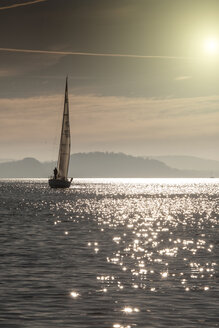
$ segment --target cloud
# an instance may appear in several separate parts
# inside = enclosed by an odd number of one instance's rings
[[[0,51],[12,52],[17,53],[22,53],[41,54],[62,55],[69,55],[86,56],[90,56],[111,57],[117,57],[145,59],[166,59],[173,60],[171,59],[179,60],[186,59],[186,57],[174,56],[164,56],[144,55],[127,54],[111,53],[102,53],[84,52],[64,51],[55,51],[26,49],[5,48],[0,48]],[[40,1],[45,1],[43,0],[42,0]]]
[[[70,100],[71,116],[74,133],[84,139],[88,138],[99,139],[100,137],[104,140],[126,138],[137,138],[141,137],[150,139],[168,137],[182,137],[187,138],[195,135],[210,134],[218,134],[218,127],[219,115],[218,111],[219,101],[219,96],[188,98],[159,99],[149,98],[135,98],[108,96],[84,95],[70,95]],[[62,112],[63,94],[58,95],[18,99],[0,99],[0,139],[7,141],[8,139],[23,140],[28,136],[30,141],[45,138],[51,139],[51,137],[54,133],[54,126],[60,125]]]
[[[42,2],[48,1],[46,0],[34,0],[36,1],[31,1],[19,3],[14,4],[7,6],[0,7],[0,10],[5,10],[14,8],[24,6],[35,4]]]
[[[219,135],[218,129],[219,115],[218,109],[219,105],[219,96],[188,98],[166,98],[162,99],[148,98],[138,98],[107,96],[98,96],[93,94],[81,95],[74,95],[70,91],[70,109],[72,144],[73,151],[110,150],[142,154],[161,153],[170,151],[175,149],[175,154],[183,148],[195,153],[199,152],[200,156],[210,151],[214,153],[218,146],[217,142]],[[19,157],[30,155],[39,158],[51,159],[49,154],[55,143],[54,159],[57,154],[61,126],[63,103],[63,93],[50,96],[8,99],[0,99],[0,141],[3,157],[13,157],[12,152],[23,153]]]
[[[179,76],[174,79],[177,81],[187,80],[192,78],[192,76]]]
[[[0,78],[3,77],[9,77],[13,76],[17,74],[17,71],[14,69],[10,68],[6,68],[4,69],[0,69]]]

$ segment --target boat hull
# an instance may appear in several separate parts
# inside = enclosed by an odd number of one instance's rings
[[[52,188],[69,188],[71,184],[72,180],[73,179],[69,180],[65,180],[53,179],[49,179],[49,186]]]

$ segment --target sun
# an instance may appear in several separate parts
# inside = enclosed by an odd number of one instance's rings
[[[207,38],[204,42],[204,51],[208,54],[214,55],[218,53],[219,51],[219,42],[217,38],[213,37],[209,38]]]

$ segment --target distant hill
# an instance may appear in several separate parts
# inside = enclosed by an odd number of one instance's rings
[[[46,168],[44,164],[33,158],[24,158],[23,160],[13,161],[8,162],[0,163],[0,177],[3,178],[26,178],[24,177],[31,178],[45,177],[47,176],[47,172]]]
[[[171,168],[166,164],[159,160],[132,156],[120,153],[91,152],[93,153],[80,153],[72,154],[71,157],[69,171],[69,176],[77,178],[130,178],[167,177],[205,177],[210,175],[205,172],[203,172],[196,170],[180,170],[177,168]],[[45,178],[51,175],[56,164],[55,162],[48,162],[42,163],[33,158],[24,158],[23,160],[6,162],[7,163],[0,163],[0,178]]]
[[[70,176],[81,177],[122,177],[120,178],[127,177],[137,178],[142,177],[163,177],[165,176],[170,177],[175,176],[179,174],[178,170],[172,169],[165,164],[157,160],[153,159],[145,159],[141,157],[136,157],[128,155],[121,153],[112,153],[95,152],[91,153],[79,153],[71,155],[71,164],[69,172]]]
[[[13,159],[0,158],[0,163],[8,162],[13,161],[15,160]]]
[[[158,156],[154,157],[151,158],[153,158],[163,162],[167,165],[172,168],[175,168],[181,170],[187,170],[204,171],[208,172],[208,175],[218,175],[219,173],[219,161],[213,160],[204,159],[192,156]]]

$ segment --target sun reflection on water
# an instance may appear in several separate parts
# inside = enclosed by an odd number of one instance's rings
[[[73,290],[70,294],[72,298],[77,298],[79,295],[80,294],[74,291]]]
[[[138,308],[134,308],[127,306],[123,308],[122,311],[123,312],[128,314],[131,313],[135,312],[139,312],[139,309]]]
[[[213,245],[208,245],[204,237],[203,231],[204,217],[208,218],[208,224],[216,219],[211,217],[213,208],[209,207],[208,197],[201,193],[206,186],[198,186],[195,180],[188,185],[188,181],[178,179],[171,182],[168,180],[159,185],[157,179],[152,181],[142,188],[144,181],[139,181],[128,180],[116,190],[116,186],[111,186],[113,192],[108,194],[105,189],[104,193],[104,197],[99,199],[94,205],[90,205],[98,215],[97,220],[99,226],[104,226],[116,232],[112,239],[116,246],[108,254],[106,258],[108,263],[120,266],[123,272],[131,273],[131,284],[132,288],[148,288],[151,292],[162,286],[157,286],[158,274],[163,278],[173,279],[184,274],[188,278],[181,281],[181,285],[185,286],[185,291],[189,291],[195,277],[192,273],[193,269],[189,262],[192,256],[197,256],[197,252],[202,251],[209,252],[213,249]],[[208,273],[208,278],[211,269],[205,267],[200,258],[199,269],[195,276],[201,279],[205,277],[204,274]],[[173,263],[178,261],[178,257],[183,257],[179,267],[184,267],[184,272],[178,273]],[[139,279],[146,284],[139,284]],[[193,230],[196,230],[196,236],[194,236]],[[163,269],[169,267],[168,271]],[[150,276],[149,284],[147,281]]]
[[[23,325],[17,321],[24,313],[27,323],[35,317],[39,326],[56,326],[63,323],[69,326],[73,324],[78,327],[130,328],[141,327],[159,327],[163,325],[174,327],[218,327],[217,295],[218,291],[217,281],[218,275],[217,267],[218,233],[217,228],[219,213],[219,179],[176,179],[76,180],[68,191],[50,190],[45,182],[39,181],[8,182],[2,185],[1,231],[2,259],[3,268],[0,272],[1,282],[1,300],[6,319],[12,325]]]
[[[202,181],[182,179],[130,179],[113,182],[113,180],[97,183],[83,183],[83,188],[73,186],[67,199],[60,199],[56,204],[51,203],[50,208],[54,215],[53,219],[55,231],[65,233],[65,239],[74,238],[71,225],[84,231],[83,237],[77,237],[86,249],[88,265],[87,270],[85,260],[83,269],[89,276],[89,264],[95,272],[95,278],[98,286],[95,291],[103,297],[113,300],[116,311],[126,318],[135,318],[146,312],[150,313],[151,309],[146,307],[144,302],[150,305],[150,301],[162,296],[171,294],[174,300],[175,295],[193,295],[197,292],[207,295],[211,293],[216,274],[215,249],[214,239],[209,238],[209,230],[214,236],[214,230],[216,226],[219,213],[217,190],[213,181]],[[114,320],[113,328],[134,327],[134,322],[124,322]],[[79,288],[79,292],[71,291],[70,296],[77,299],[82,294]]]

